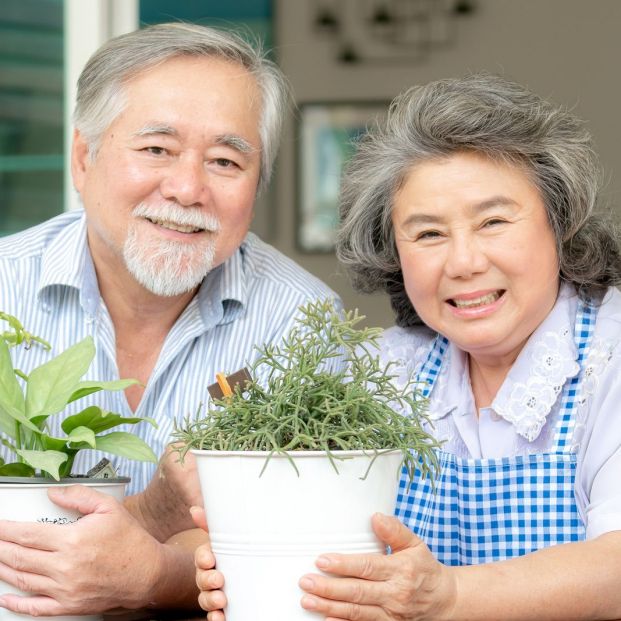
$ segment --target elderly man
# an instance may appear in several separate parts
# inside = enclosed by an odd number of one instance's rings
[[[174,419],[192,413],[209,398],[206,390],[218,371],[234,372],[253,356],[253,345],[280,339],[290,329],[297,307],[311,299],[334,297],[326,286],[248,232],[257,188],[267,183],[277,148],[286,90],[279,70],[239,38],[201,26],[166,23],[122,36],[105,44],[89,61],[79,80],[71,163],[74,182],[85,210],[63,214],[37,227],[0,241],[0,308],[20,318],[27,328],[52,343],[57,352],[90,334],[96,339],[97,355],[92,374],[100,379],[137,378],[142,384],[92,401],[120,413],[154,417],[160,426],[155,430],[144,424],[135,430],[160,454],[165,453]],[[85,488],[75,487],[50,494],[55,503],[79,509],[86,516],[70,527],[0,522],[0,579],[37,595],[23,598],[0,594],[0,606],[30,615],[84,614],[116,608],[196,606],[195,571],[190,546],[168,541],[171,536],[192,526],[187,508],[201,499],[191,462],[183,467],[167,454],[146,493],[142,492],[154,474],[148,465],[120,462],[121,473],[131,475],[134,495],[121,504]],[[16,365],[27,372],[50,354],[34,351],[17,353]],[[84,453],[75,467],[85,469],[100,456]]]

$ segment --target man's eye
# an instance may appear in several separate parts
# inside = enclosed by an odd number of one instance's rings
[[[227,168],[236,166],[236,163],[226,158],[217,158],[215,161],[216,164],[221,167]]]
[[[151,154],[156,155],[162,155],[166,153],[166,151],[164,148],[156,146],[151,146],[143,149],[145,151]]]

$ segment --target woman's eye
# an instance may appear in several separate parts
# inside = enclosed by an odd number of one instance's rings
[[[440,235],[439,231],[435,231],[431,230],[433,231],[424,231],[418,234],[417,233],[416,240],[434,239],[439,237]]]
[[[492,226],[505,223],[506,221],[502,219],[498,218],[492,218],[486,221],[485,221],[483,225],[484,227],[488,226]]]

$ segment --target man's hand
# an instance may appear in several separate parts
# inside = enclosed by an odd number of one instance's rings
[[[179,453],[169,445],[159,462],[157,470],[144,492],[126,498],[124,504],[130,513],[160,542],[165,542],[177,533],[194,528],[189,511],[190,507],[203,505],[194,455],[188,452],[181,464]]]
[[[169,605],[173,606],[195,598],[194,573],[190,555],[186,550],[184,562],[178,551],[159,543],[113,498],[84,486],[51,489],[49,493],[51,500],[61,506],[78,510],[84,516],[75,523],[63,525],[0,521],[0,579],[34,596],[2,595],[0,605],[15,612],[35,616],[94,614],[115,608],[131,609]]]

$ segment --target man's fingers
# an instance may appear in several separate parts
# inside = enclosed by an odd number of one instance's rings
[[[112,496],[83,485],[72,485],[68,486],[56,486],[51,488],[47,493],[51,501],[60,506],[68,509],[72,509],[84,515],[95,513],[110,513],[118,504]]]
[[[11,568],[19,572],[43,573],[40,570],[45,566],[45,557],[49,555],[48,551],[43,551],[18,545],[14,543],[4,541],[0,541],[0,565]]]
[[[43,616],[57,616],[67,612],[55,599],[43,596],[25,597],[11,594],[4,594],[0,599],[0,607],[5,608],[13,612],[34,617]],[[0,618],[4,615],[0,611]]]
[[[0,562],[0,581],[4,582],[9,585],[26,593],[48,593],[52,590],[56,584],[52,578],[32,572],[16,570],[12,567]],[[9,597],[9,595],[3,593],[2,597]],[[21,602],[22,607],[24,602]],[[44,599],[51,599],[46,597]]]
[[[7,542],[46,551],[56,551],[58,547],[55,542],[58,542],[61,530],[59,529],[66,529],[68,525],[38,524],[34,522],[29,522],[3,521],[0,522],[0,542]]]

